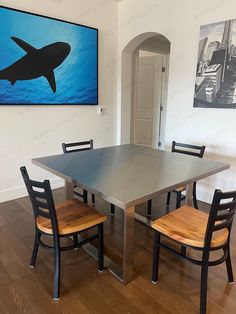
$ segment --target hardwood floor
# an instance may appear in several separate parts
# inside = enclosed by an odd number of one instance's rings
[[[139,222],[135,222],[135,280],[125,287],[107,271],[102,274],[97,273],[97,263],[81,249],[62,253],[61,299],[57,302],[52,300],[53,278],[53,253],[40,248],[36,266],[33,270],[28,267],[33,243],[34,231],[34,223],[28,197],[16,200],[0,204],[0,313],[101,313],[105,314],[120,313],[198,313],[199,301],[200,267],[178,259],[174,256],[162,250],[160,262],[160,277],[159,284],[154,286],[151,282],[152,241],[153,231]],[[236,285],[228,285],[225,264],[221,265],[210,268],[208,286],[208,313],[236,313]],[[108,214],[108,219],[105,223],[105,241],[106,251],[113,255],[119,261],[122,250],[122,210],[117,209],[114,219],[109,216],[110,209],[109,204],[99,201],[97,207],[102,213]],[[153,216],[159,216],[165,213],[164,208],[166,196],[153,200]],[[234,224],[231,240],[232,258],[235,277],[236,275],[236,229]],[[62,188],[54,191],[55,200],[61,202],[64,198],[64,192]],[[137,212],[145,213],[145,204],[138,207]],[[207,209],[208,205],[200,203],[200,209]],[[173,196],[173,206],[175,201]]]

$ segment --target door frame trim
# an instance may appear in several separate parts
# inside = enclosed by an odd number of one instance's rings
[[[132,56],[134,52],[145,40],[156,36],[160,36],[165,39],[169,44],[171,54],[171,43],[165,35],[157,32],[146,32],[137,34],[124,45],[121,49],[121,65],[119,68],[119,72],[118,89],[121,91],[118,94],[118,102],[119,104],[117,110],[117,144],[130,144],[130,119],[131,115],[132,81]]]

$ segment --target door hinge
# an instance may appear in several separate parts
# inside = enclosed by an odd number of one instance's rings
[[[158,145],[159,148],[161,146],[161,142],[159,140]]]
[[[160,106],[160,111],[163,111],[164,109],[163,105]]]
[[[165,67],[162,67],[162,71],[164,74],[165,70]]]

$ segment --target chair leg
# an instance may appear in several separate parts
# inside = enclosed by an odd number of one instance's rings
[[[160,246],[159,247],[160,239],[160,233],[156,231],[155,230],[154,237],[153,255],[152,276],[152,282],[155,283],[158,281],[159,264],[159,260]]]
[[[208,259],[209,255],[208,253],[208,257],[203,257],[203,262],[201,270],[201,282],[200,299],[200,314],[206,314],[207,300],[207,290],[208,272]]]
[[[88,192],[85,190],[83,190],[83,202],[87,204],[88,202]]]
[[[181,199],[182,195],[181,192],[177,192],[176,199],[176,209],[180,208],[181,206]]]
[[[95,196],[96,195],[92,194],[92,202],[94,206],[95,204]]]
[[[78,245],[78,234],[74,235],[73,234],[73,239],[74,245]]]
[[[194,208],[197,209],[198,209],[198,205],[196,195],[196,182],[194,182],[193,187],[193,200]]]
[[[102,223],[98,225],[98,270],[99,272],[103,272],[104,270],[104,263],[103,246],[103,223]]]
[[[35,237],[33,249],[31,258],[30,267],[33,268],[35,267],[36,260],[39,246],[39,242],[40,234],[37,229],[35,232]]]
[[[60,294],[60,242],[59,238],[55,239],[54,240],[54,290],[53,297],[55,301],[58,300],[59,300]]]
[[[111,215],[114,216],[115,214],[115,205],[113,204],[111,204],[111,208],[110,212],[111,210]]]
[[[234,279],[231,260],[230,253],[230,251],[229,244],[227,248],[228,254],[226,261],[226,266],[227,270],[228,280],[230,283],[234,283]]]
[[[170,202],[171,196],[171,192],[168,192],[167,197],[166,208],[167,212],[169,212]]]
[[[150,217],[152,213],[152,200],[148,200],[147,209],[147,216]]]
[[[186,247],[182,245],[181,248],[181,252],[182,256],[186,257],[187,249]]]

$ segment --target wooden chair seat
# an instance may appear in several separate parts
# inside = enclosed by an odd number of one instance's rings
[[[183,244],[195,247],[202,248],[204,247],[204,241],[208,219],[208,214],[196,209],[186,205],[184,205],[178,209],[152,222],[152,227],[156,230],[170,238]],[[227,241],[229,234],[228,229],[224,227],[224,229],[214,232],[211,244],[211,247],[217,247],[223,245]]]
[[[79,232],[91,227],[95,226],[105,221],[107,217],[100,213],[90,206],[77,199],[69,200],[62,203],[55,204],[56,209],[56,213],[58,222],[59,235],[67,235]],[[36,222],[38,229],[43,232],[49,234],[53,234],[53,231],[50,219],[41,216],[37,216]]]

